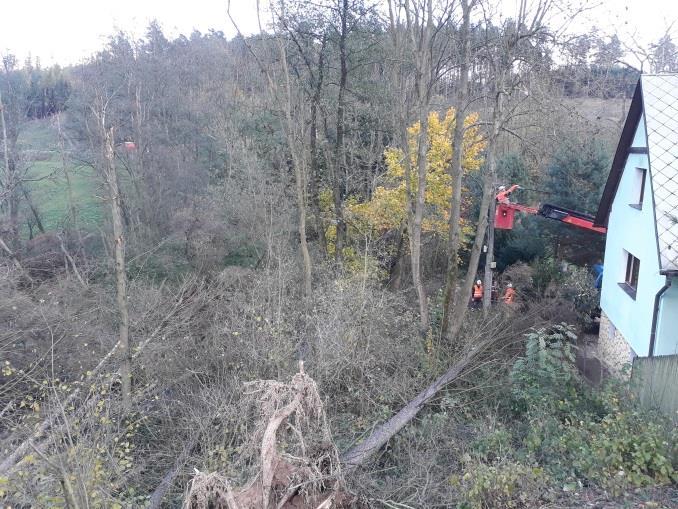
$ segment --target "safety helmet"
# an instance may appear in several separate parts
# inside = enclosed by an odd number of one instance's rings
[[[499,186],[498,190],[501,191],[505,191],[506,189],[506,187],[502,185],[500,186]]]
[[[507,286],[509,288],[513,288],[513,287],[512,283],[508,283]]]
[[[482,282],[479,278],[476,282],[477,286],[478,285],[482,284]]]

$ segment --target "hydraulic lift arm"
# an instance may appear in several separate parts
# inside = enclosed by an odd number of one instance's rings
[[[591,231],[603,234],[606,234],[606,228],[597,226],[594,225],[594,217],[590,215],[549,204],[542,204],[539,209],[539,215],[551,219],[559,221]]]
[[[543,204],[538,208],[526,206],[514,203],[498,203],[496,208],[495,225],[495,229],[512,229],[516,211],[534,215],[538,215],[572,225],[587,230],[603,234],[606,233],[606,228],[594,225],[594,217],[592,216],[558,206],[549,204]]]

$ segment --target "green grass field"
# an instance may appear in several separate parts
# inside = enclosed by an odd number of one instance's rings
[[[20,149],[24,155],[27,181],[25,185],[47,231],[60,229],[69,224],[69,208],[67,183],[63,170],[62,160],[59,148],[57,131],[52,119],[43,119],[27,122],[19,138]],[[71,157],[72,151],[67,147],[67,166],[76,210],[78,227],[85,230],[93,229],[102,221],[102,206],[100,181],[91,167],[79,164]],[[21,229],[28,235],[28,228],[24,221]],[[30,214],[29,210],[24,210],[25,215]]]

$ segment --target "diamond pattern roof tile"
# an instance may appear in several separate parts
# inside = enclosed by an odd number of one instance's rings
[[[678,270],[678,74],[661,74],[659,75],[643,75],[641,79],[642,91],[647,131],[651,181],[653,190],[661,270]]]

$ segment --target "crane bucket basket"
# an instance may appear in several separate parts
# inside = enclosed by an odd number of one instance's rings
[[[513,228],[515,209],[504,204],[498,204],[496,209],[495,220],[495,229],[504,229],[509,230]]]

